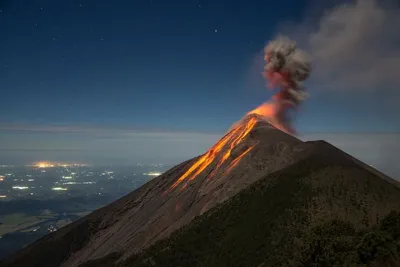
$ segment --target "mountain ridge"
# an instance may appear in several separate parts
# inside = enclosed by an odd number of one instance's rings
[[[102,258],[106,255],[118,255],[117,262],[123,262],[153,246],[160,240],[166,240],[172,233],[190,224],[193,219],[203,215],[217,206],[228,201],[238,193],[262,179],[268,179],[268,175],[278,172],[308,158],[333,160],[338,164],[352,164],[366,171],[365,166],[346,153],[323,141],[304,142],[275,128],[259,115],[249,114],[238,122],[211,148],[201,155],[177,165],[126,196],[43,238],[5,260],[3,266],[23,266],[18,264],[24,262],[39,267],[54,266],[73,267]],[[398,183],[382,174],[385,180],[398,188]],[[341,172],[340,168],[335,167],[333,172]],[[50,250],[52,255],[50,259],[46,257]],[[326,206],[321,205],[326,211],[330,208]],[[342,171],[348,176],[352,174]],[[55,250],[56,246],[63,249]],[[372,175],[378,175],[368,171]]]
[[[301,256],[292,254],[291,246],[301,248],[297,240],[309,234],[310,229],[328,226],[340,219],[339,224],[349,225],[353,229],[368,229],[370,223],[378,224],[379,218],[387,215],[392,208],[398,210],[400,206],[399,188],[384,180],[376,179],[373,173],[360,167],[351,160],[344,160],[315,153],[286,168],[268,175],[257,181],[234,196],[226,202],[221,203],[208,211],[202,216],[198,216],[190,223],[172,234],[169,238],[161,240],[150,247],[128,259],[126,262],[110,261],[121,267],[134,266],[260,266],[281,266],[285,260]],[[268,247],[267,243],[272,241],[271,236],[283,236],[286,241],[278,241],[280,247],[269,246],[273,251],[266,250],[264,255],[259,253],[257,246]],[[386,198],[378,202],[380,206],[371,208],[375,203],[373,199],[375,192],[382,192]],[[331,194],[327,200],[325,191],[318,187],[322,180],[331,184],[328,190]],[[360,193],[360,188],[367,186],[363,197],[356,201],[353,197],[353,193]],[[320,206],[331,205],[327,214],[320,210],[314,210],[316,203]],[[101,259],[78,267],[103,266]],[[233,234],[235,239],[216,247],[212,245],[220,240],[231,239]],[[333,166],[336,172],[333,178],[323,173]],[[285,221],[290,227],[283,227],[282,216],[289,216]],[[272,222],[274,230],[263,232],[263,228],[267,228]],[[368,206],[372,214],[366,217],[365,210]],[[348,171],[355,172],[359,171],[359,175],[348,175]],[[309,206],[313,213],[300,209]],[[351,183],[345,187],[346,191],[341,190],[343,183]],[[343,193],[349,196],[344,199],[339,195]],[[288,240],[295,243],[286,247]],[[263,222],[258,222],[263,216],[267,216]],[[230,227],[236,227],[237,234]],[[362,204],[362,209],[355,208]],[[348,266],[343,261],[341,266]],[[331,265],[314,265],[318,266],[333,266]],[[106,256],[110,259],[115,255]],[[253,227],[258,230],[252,232]],[[222,252],[225,248],[229,252]],[[225,256],[220,258],[220,253]],[[241,237],[247,235],[247,239]],[[254,241],[248,241],[254,237]],[[240,211],[235,211],[239,207]],[[290,238],[295,235],[295,239]],[[266,239],[264,243],[260,241]]]

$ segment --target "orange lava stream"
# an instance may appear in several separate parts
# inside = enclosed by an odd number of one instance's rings
[[[196,177],[213,162],[225,146],[230,142],[230,145],[227,151],[222,157],[213,171],[210,176],[214,175],[224,162],[228,159],[231,154],[232,149],[238,145],[249,133],[255,125],[257,121],[257,119],[253,117],[244,125],[240,125],[234,129],[226,135],[216,144],[202,156],[172,185],[170,189],[176,188],[177,186],[185,180],[187,181],[182,189],[186,187],[188,183]],[[245,154],[241,154],[238,158],[235,159],[236,165]],[[254,146],[245,151],[247,154]]]
[[[252,150],[255,146],[251,146],[253,147],[250,147],[245,151],[238,157],[233,161],[231,163],[229,167],[228,168],[227,172],[230,172],[239,162],[246,154]]]
[[[250,123],[246,124],[244,129],[241,133],[241,134],[236,137],[232,143],[231,141],[230,147],[228,150],[221,159],[214,170],[213,171],[209,176],[209,179],[213,177],[219,169],[222,164],[228,159],[231,154],[232,149],[235,147],[244,139],[254,126],[256,122],[256,120],[257,119],[253,118],[248,122]]]

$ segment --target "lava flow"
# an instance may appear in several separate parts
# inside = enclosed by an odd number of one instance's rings
[[[233,161],[232,162],[228,168],[228,170],[226,171],[230,172],[235,166],[236,168],[236,166],[243,157],[255,147],[255,145],[250,147],[246,150],[239,156]]]
[[[278,106],[276,105],[272,102],[266,102],[261,105],[255,109],[247,113],[247,115],[254,114],[260,115],[272,125],[285,133],[293,135],[294,131],[294,129],[283,121],[279,120],[276,115],[277,113]]]
[[[228,159],[231,155],[232,150],[240,143],[244,140],[244,139],[254,127],[257,121],[257,117],[251,117],[245,124],[239,125],[227,134],[216,144],[203,155],[172,185],[170,189],[176,188],[180,184],[184,181],[186,182],[182,187],[183,190],[188,184],[191,181],[211,164],[219,156],[221,151],[226,150],[221,158],[212,172],[209,176],[209,178],[213,176]],[[245,151],[234,160],[229,167],[229,171],[237,165],[237,163],[255,146],[252,146]]]

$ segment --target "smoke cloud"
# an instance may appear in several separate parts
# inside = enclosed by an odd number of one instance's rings
[[[311,80],[316,88],[336,90],[367,90],[398,89],[399,85],[400,65],[400,7],[394,3],[386,1],[368,0],[358,0],[348,4],[338,5],[324,12],[317,22],[317,28],[304,24],[294,29],[288,36],[292,36],[301,33],[296,39],[311,55],[312,63],[315,67]]]
[[[266,63],[263,75],[267,80],[270,88],[279,86],[280,92],[276,94],[270,102],[264,104],[254,111],[265,111],[273,120],[273,124],[284,131],[296,134],[288,115],[290,110],[296,110],[299,104],[304,98],[304,89],[301,82],[307,78],[310,72],[310,63],[313,67],[312,74],[307,82],[312,89],[318,91],[336,91],[349,92],[356,102],[358,98],[355,93],[373,97],[374,91],[379,93],[377,101],[381,103],[379,112],[384,113],[383,108],[391,114],[395,113],[394,109],[398,110],[397,100],[400,92],[400,9],[398,4],[389,1],[367,0],[356,0],[345,4],[336,4],[325,10],[321,15],[316,17],[308,16],[303,23],[293,23],[279,32],[283,33],[296,41],[296,43],[285,37],[279,37],[268,44],[264,50],[264,59]],[[310,57],[300,50],[296,47],[304,49]],[[386,113],[383,117],[387,117]]]
[[[269,118],[271,123],[277,127],[291,134],[295,134],[295,130],[292,126],[289,115],[289,111],[293,109],[296,110],[301,102],[306,98],[305,89],[301,83],[309,77],[311,69],[310,63],[308,57],[304,51],[297,49],[295,42],[286,37],[281,36],[271,42],[264,48],[264,59],[266,63],[263,74],[268,82],[268,87],[272,89],[276,87],[280,88],[279,92],[275,94],[270,102],[264,104],[260,107],[249,113],[258,113]]]

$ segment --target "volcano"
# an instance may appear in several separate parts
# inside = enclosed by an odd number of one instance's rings
[[[268,250],[263,246],[258,247],[247,256],[239,257],[244,266],[259,266],[245,264],[247,259],[259,260],[253,264],[262,264],[267,254],[281,248],[283,242],[295,242],[291,238],[298,236],[298,243],[310,228],[322,222],[337,218],[350,222],[359,228],[375,225],[392,210],[400,210],[400,188],[398,182],[373,169],[324,141],[304,142],[272,126],[266,118],[254,112],[251,112],[238,122],[212,147],[203,155],[179,164],[126,196],[54,232],[23,249],[2,262],[0,266],[61,266],[65,267],[82,266],[147,266],[201,266],[199,262],[209,262],[209,266],[223,266],[211,261],[220,259],[224,254],[221,248],[235,244],[235,249],[261,243],[252,240],[252,236],[257,239],[256,230],[267,235],[263,240],[270,242]],[[197,243],[199,250],[188,254],[181,252]],[[238,244],[235,237],[238,232],[249,238]],[[195,261],[187,263],[179,262],[183,255]],[[164,256],[175,262],[171,265],[165,264]],[[228,253],[224,258],[232,261],[232,255]],[[266,266],[277,266],[271,264],[275,258],[267,262]],[[224,266],[236,266],[233,261]],[[282,236],[276,237],[279,230]],[[216,226],[217,232],[212,231]]]

